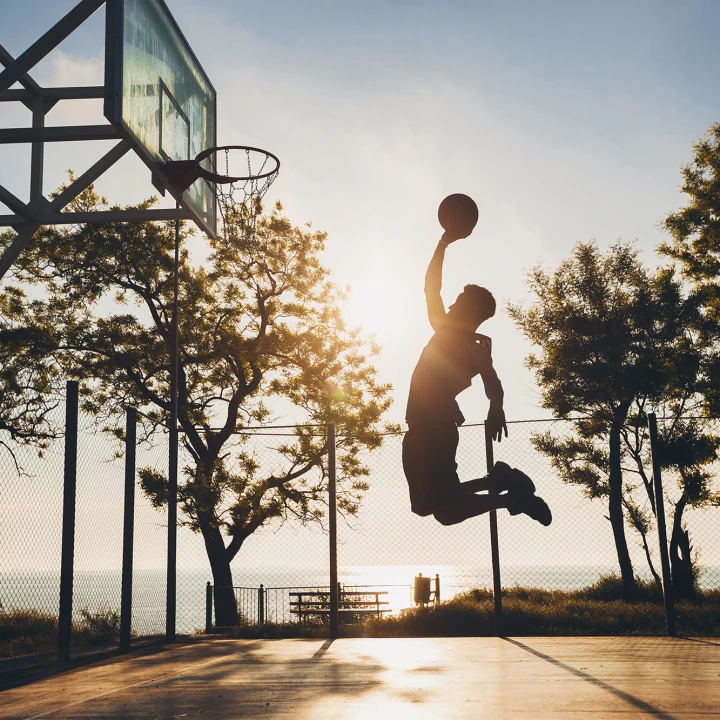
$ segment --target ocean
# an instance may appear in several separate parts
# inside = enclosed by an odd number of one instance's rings
[[[364,587],[386,590],[391,612],[397,612],[412,605],[413,578],[420,573],[427,577],[440,576],[440,599],[448,599],[465,590],[493,587],[491,566],[447,565],[428,566],[406,565],[357,565],[340,567],[338,574],[341,584],[347,587]],[[294,588],[329,587],[329,574],[326,568],[267,566],[262,568],[234,568],[234,583],[241,612],[251,621],[257,617],[257,589],[262,584],[265,590],[266,619],[278,621],[289,621],[288,592]],[[0,611],[35,609],[56,615],[59,604],[60,573],[52,571],[0,572]],[[617,571],[614,566],[557,565],[553,566],[508,566],[500,568],[503,587],[518,585],[548,589],[572,590],[590,585],[603,575]],[[138,635],[162,634],[165,630],[166,578],[164,569],[143,569],[134,571],[132,629]],[[120,610],[121,576],[120,570],[76,571],[73,601],[74,615],[79,618],[82,609],[92,612]],[[179,568],[177,578],[177,631],[185,635],[205,627],[206,584],[213,579],[207,568]],[[706,589],[720,589],[720,567],[705,567],[699,584]]]

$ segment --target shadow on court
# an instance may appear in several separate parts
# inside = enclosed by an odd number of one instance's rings
[[[509,638],[505,638],[506,641],[543,660],[550,663],[563,670],[583,680],[591,683],[650,715],[665,720],[676,720],[675,716],[666,713],[651,704],[622,691],[582,670],[573,667],[561,661],[547,655],[519,641]]]

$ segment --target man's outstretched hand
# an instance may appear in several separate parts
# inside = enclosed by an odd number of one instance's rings
[[[486,422],[490,430],[491,436],[493,441],[501,442],[503,429],[506,438],[508,436],[508,432],[503,407],[491,404]]]
[[[467,237],[472,233],[472,229],[465,233],[460,233],[456,231],[449,230],[445,230],[441,239],[441,240],[446,246],[460,239],[463,239]]]

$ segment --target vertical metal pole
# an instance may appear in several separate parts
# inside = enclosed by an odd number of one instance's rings
[[[126,651],[130,649],[131,641],[132,610],[133,560],[134,534],[134,510],[136,459],[136,428],[137,412],[135,408],[127,408],[126,415],[124,512],[122,581],[121,598],[120,644],[121,651]]]
[[[659,546],[662,572],[664,601],[668,634],[672,636],[676,634],[676,627],[672,585],[667,540],[663,490],[661,472],[658,456],[658,445],[657,422],[656,413],[648,413],[648,419],[655,499]]]
[[[213,589],[209,580],[206,586],[206,615],[205,630],[206,634],[210,633],[212,629],[212,611],[213,593]]]
[[[178,324],[179,250],[180,222],[176,219],[175,226],[174,269],[174,287],[173,308],[171,328],[170,365],[170,405],[168,495],[168,538],[167,571],[166,625],[166,640],[173,643],[176,638],[176,592],[177,570],[177,488],[178,466]]]
[[[264,587],[262,583],[258,590],[258,623],[262,625],[265,621],[264,598]]]
[[[327,428],[329,449],[328,454],[329,510],[330,573],[330,635],[332,639],[338,638],[339,622],[339,615],[338,611],[339,605],[337,554],[337,524],[336,471],[336,445],[335,424],[330,424]]]
[[[65,437],[63,516],[61,562],[60,597],[58,628],[58,658],[61,662],[70,660],[71,654],[73,587],[76,492],[77,468],[78,414],[78,381],[67,381],[66,388]]]
[[[31,149],[30,206],[37,212],[41,210],[42,195],[43,189],[44,157],[44,141],[32,142]],[[45,127],[45,111],[46,113],[45,100],[40,96],[33,98],[32,105],[32,128],[39,129]]]
[[[436,604],[441,602],[440,576],[436,573],[435,580],[435,602]]]
[[[493,586],[496,636],[500,637],[504,636],[503,628],[501,586],[498,533],[497,516],[496,509],[489,512],[491,544],[491,548],[493,579]],[[488,474],[494,465],[492,438],[488,424],[484,424],[485,435],[486,461]]]

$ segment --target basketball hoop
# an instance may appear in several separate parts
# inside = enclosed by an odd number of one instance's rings
[[[194,163],[194,169],[197,176],[203,179],[215,197],[223,220],[225,234],[245,236],[255,239],[257,217],[262,213],[262,199],[278,175],[281,161],[274,154],[262,149],[248,146],[221,146],[207,149],[196,156]]]

